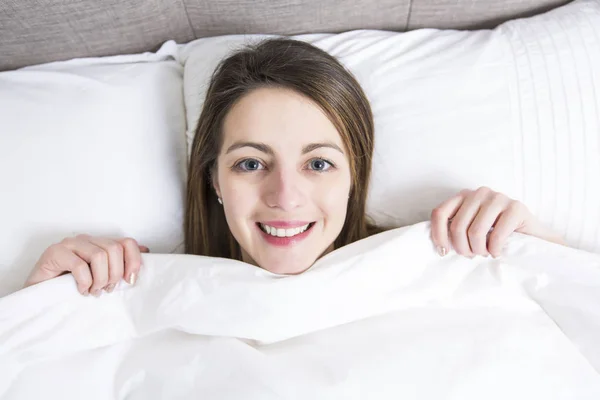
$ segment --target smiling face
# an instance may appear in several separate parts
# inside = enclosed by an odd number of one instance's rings
[[[260,88],[252,91],[237,101],[225,118],[222,131],[222,143],[213,175],[214,189],[222,200],[227,223],[232,234],[241,247],[243,260],[278,274],[296,274],[308,269],[320,256],[332,250],[334,241],[342,229],[345,221],[351,182],[351,175],[347,152],[338,131],[319,107],[308,98],[289,89],[277,88]]]

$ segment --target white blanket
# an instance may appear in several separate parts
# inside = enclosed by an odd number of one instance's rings
[[[97,298],[78,295],[72,276],[68,275],[19,291],[0,300],[0,399],[24,399],[386,399],[600,399],[600,256],[550,243],[523,235],[513,234],[501,258],[465,258],[452,253],[441,259],[435,252],[429,238],[429,223],[390,231],[350,245],[319,260],[308,272],[295,276],[279,276],[241,262],[213,258],[179,255],[144,255],[144,266],[135,287],[122,282],[113,293]]]

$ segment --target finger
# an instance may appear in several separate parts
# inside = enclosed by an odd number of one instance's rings
[[[89,290],[93,282],[92,275],[87,262],[86,262],[71,251],[62,245],[57,244],[49,247],[36,265],[26,282],[25,287],[33,285],[56,277],[66,272],[71,272],[76,282],[78,290],[82,295],[89,295]]]
[[[63,241],[66,248],[70,250],[86,262],[87,262],[92,273],[93,283],[89,290],[91,294],[97,297],[101,295],[101,290],[107,285],[109,272],[108,259],[108,255],[106,251],[90,242],[90,237],[82,235],[74,238],[70,238]]]
[[[124,250],[125,268],[124,275],[124,279],[131,285],[135,284],[136,280],[139,275],[139,271],[141,267],[141,257],[140,248],[138,244],[134,239],[130,238],[124,238],[119,241],[123,246]]]
[[[489,255],[487,244],[488,233],[506,207],[509,199],[504,195],[497,193],[489,200],[483,203],[478,212],[475,218],[468,229],[467,235],[469,240],[470,247],[475,254],[485,256]]]
[[[471,195],[463,203],[450,224],[450,236],[452,245],[457,253],[469,257],[474,257],[467,235],[467,231],[471,224],[475,216],[479,211],[480,205],[480,201]]]
[[[139,248],[142,253],[150,253],[150,249],[148,247],[141,245],[139,245]]]
[[[108,292],[112,292],[117,284],[123,276],[124,272],[124,253],[122,245],[116,241],[104,238],[90,238],[91,243],[103,249],[108,254],[108,280],[107,285],[103,288]]]
[[[450,246],[448,234],[448,223],[451,218],[453,218],[459,208],[464,200],[464,196],[460,194],[445,201],[433,210],[431,216],[431,237],[433,242],[437,249],[437,250],[441,257],[448,253]]]
[[[503,247],[509,236],[521,225],[521,216],[510,208],[501,213],[499,218],[494,227],[494,230],[489,234],[488,249],[491,255],[495,258],[499,257],[501,255]]]
[[[465,198],[463,204],[456,214],[450,226],[450,236],[454,247],[457,253],[464,255],[471,258],[475,255],[468,239],[468,230],[473,222],[482,205],[494,192],[490,189],[486,187],[480,187]]]

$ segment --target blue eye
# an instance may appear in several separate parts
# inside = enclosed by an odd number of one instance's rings
[[[334,165],[330,162],[324,159],[319,158],[315,158],[317,159],[314,159],[309,162],[310,168],[312,170],[321,172],[322,171],[326,171]]]
[[[259,161],[255,159],[250,158],[240,161],[237,165],[236,163],[236,168],[237,168],[243,171],[254,171],[262,169],[264,169],[264,167]]]

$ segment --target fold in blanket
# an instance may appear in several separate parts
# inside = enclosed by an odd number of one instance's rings
[[[98,298],[80,296],[70,274],[36,285],[0,299],[0,399],[29,399],[33,398],[88,399],[401,399],[600,399],[600,256],[513,233],[502,257],[466,259],[452,252],[441,259],[432,247],[428,222],[379,234],[330,253],[303,274],[283,277],[244,263],[231,260],[185,255],[143,255],[144,265],[135,287],[121,282],[114,292]]]

